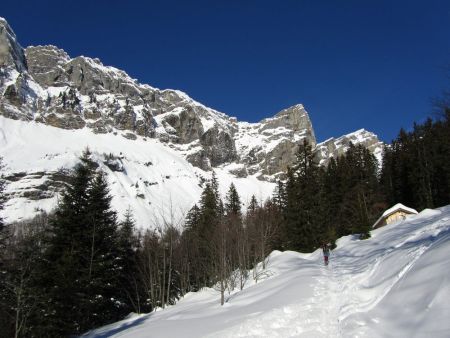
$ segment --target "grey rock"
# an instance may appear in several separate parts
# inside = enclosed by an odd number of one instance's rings
[[[331,158],[336,158],[344,154],[347,150],[351,142],[352,144],[361,144],[381,159],[381,155],[383,150],[383,144],[374,133],[369,132],[363,129],[337,138],[331,138],[317,145],[315,149],[315,159],[322,165],[327,165]]]
[[[298,149],[298,144],[292,141],[288,140],[283,140],[278,143],[273,149],[266,154],[265,159],[261,166],[263,174],[269,175],[273,175],[287,170],[287,168],[293,164],[296,158],[296,153]]]
[[[186,156],[186,160],[194,166],[206,171],[210,171],[212,169],[209,158],[208,157],[205,151],[203,149],[199,151],[194,153],[191,153]]]
[[[136,140],[137,138],[137,136],[133,133],[126,133],[122,135],[124,137],[131,140]]]
[[[58,109],[57,113],[52,113],[48,114],[43,117],[36,118],[36,122],[41,122],[49,125],[55,127],[63,129],[80,129],[85,127],[86,123],[82,117],[78,115],[73,114],[72,111],[68,110]]]
[[[44,172],[40,171],[27,173],[23,172],[11,173],[4,179],[8,182],[22,182],[25,187],[12,192],[7,193],[6,199],[21,197],[31,200],[38,200],[51,198],[62,191],[67,185],[70,179],[70,171],[60,170],[61,171]]]
[[[22,48],[17,41],[16,35],[15,34],[9,25],[6,20],[0,17],[0,67],[12,67],[19,72],[26,71],[27,67],[26,63],[26,59]]]
[[[221,130],[217,127],[213,127],[206,131],[200,138],[200,142],[204,149],[207,157],[209,158],[213,167],[217,166],[222,164],[231,162],[237,159],[237,155],[234,140],[228,132]]]
[[[248,176],[248,172],[245,166],[242,166],[229,170],[230,173],[239,178],[244,178]]]
[[[186,106],[182,111],[176,114],[171,114],[167,115],[164,119],[170,126],[176,130],[176,134],[180,143],[190,143],[194,141],[199,139],[203,133],[203,127],[200,119],[194,108],[191,106]]]
[[[54,46],[48,45],[50,46],[31,46],[26,48],[25,51],[28,67],[28,71],[33,78],[43,87],[68,85],[68,78],[63,67],[71,59],[65,51]]]
[[[304,133],[304,136],[308,138],[309,143],[315,148],[316,142],[314,133],[310,119],[303,105],[299,104],[288,108],[281,111],[271,118],[262,120],[260,123],[262,125],[260,129],[261,132],[268,129],[275,129],[281,127],[285,128],[295,133],[298,132]]]

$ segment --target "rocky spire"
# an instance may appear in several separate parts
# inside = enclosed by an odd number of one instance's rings
[[[296,133],[303,133],[313,147],[316,145],[316,141],[311,121],[308,114],[304,108],[303,104],[297,104],[281,111],[271,118],[265,119],[260,122],[262,126],[259,131],[283,127]]]
[[[5,19],[0,17],[0,67],[14,67],[18,72],[22,72],[27,69],[25,56],[22,48],[17,41],[15,34]]]

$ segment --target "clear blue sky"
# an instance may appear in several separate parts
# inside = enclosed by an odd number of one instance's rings
[[[408,129],[414,121],[422,121],[432,113],[431,99],[447,89],[449,72],[445,69],[450,63],[450,0],[407,1],[387,0],[364,0],[220,1],[118,1],[112,0],[42,1],[4,1],[0,8],[0,15],[6,18],[16,33],[22,45],[53,44],[65,49],[71,56],[83,55],[100,58],[104,64],[121,68],[140,81],[161,88],[181,89],[202,103],[243,120],[254,122],[297,103],[303,103],[310,115],[319,141],[363,128],[376,132],[382,140],[389,141],[396,136],[401,126]]]

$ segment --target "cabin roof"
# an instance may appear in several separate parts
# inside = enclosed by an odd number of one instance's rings
[[[391,215],[398,211],[403,211],[408,214],[418,214],[418,213],[415,209],[407,207],[400,203],[398,203],[393,206],[385,211],[384,212],[376,222],[374,223],[373,228],[374,228],[384,219],[385,219]]]

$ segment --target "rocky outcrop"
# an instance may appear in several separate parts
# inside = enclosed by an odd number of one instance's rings
[[[26,70],[26,61],[24,53],[22,47],[18,43],[15,34],[5,19],[0,18],[0,68],[12,68],[17,71],[21,72]]]
[[[283,110],[276,114],[273,118],[265,119],[260,122],[261,126],[259,130],[261,132],[266,130],[282,128],[290,132],[295,133],[299,133],[306,137],[311,145],[311,146],[315,147],[316,143],[311,121],[303,105],[299,104]]]
[[[203,146],[206,155],[210,160],[212,167],[217,166],[224,163],[228,163],[233,161],[237,159],[237,157],[234,140],[228,132],[221,130],[217,127],[213,127],[208,130],[201,136],[200,141]]]
[[[312,147],[316,147],[316,141],[311,121],[303,105],[299,104],[283,110],[271,117],[256,123],[237,122],[236,119],[204,106],[178,90],[161,90],[138,82],[119,69],[103,65],[100,60],[82,56],[71,58],[64,50],[54,46],[33,46],[23,49],[18,42],[14,33],[5,20],[0,18],[0,114],[8,118],[37,122],[64,129],[77,129],[88,128],[99,134],[114,133],[131,140],[141,137],[157,138],[182,154],[193,165],[207,171],[216,167],[236,164],[229,172],[236,176],[257,175],[268,179],[281,173],[293,163],[298,145],[306,139]],[[349,142],[361,142],[371,149],[377,148],[378,140],[369,137],[363,141],[347,136],[348,140],[343,138],[323,143],[316,150],[317,160],[325,165],[329,156],[339,156]]]
[[[336,158],[344,154],[347,150],[350,144],[353,143],[354,145],[361,144],[372,152],[381,164],[381,160],[383,148],[383,144],[374,133],[372,133],[363,129],[357,131],[337,138],[331,138],[317,145],[315,152],[316,161],[322,165],[327,165],[331,157]]]
[[[237,153],[239,154],[240,162],[246,165],[249,174],[261,173],[265,177],[274,175],[279,177],[294,161],[298,145],[306,139],[311,146],[315,147],[316,141],[311,121],[303,105],[299,104],[283,110],[276,114],[274,117],[265,119],[258,123],[238,123],[239,128],[236,134]]]
[[[68,80],[65,74],[64,66],[70,59],[67,53],[63,50],[51,45],[49,46],[43,46],[29,47],[25,49],[25,53],[27,61],[28,69],[29,74],[43,87],[46,88],[50,86],[63,86],[68,84]]]
[[[6,193],[6,199],[19,198],[25,198],[29,200],[40,200],[54,197],[57,193],[61,192],[68,182],[70,175],[70,171],[61,170],[59,171],[45,172],[41,171],[33,172],[18,172],[4,177],[4,179],[7,184],[16,186],[11,191]]]
[[[180,109],[175,113],[168,114],[165,116],[163,121],[172,127],[175,131],[177,137],[176,141],[182,143],[190,143],[200,139],[204,133],[203,125],[199,116],[194,107],[188,105]]]

